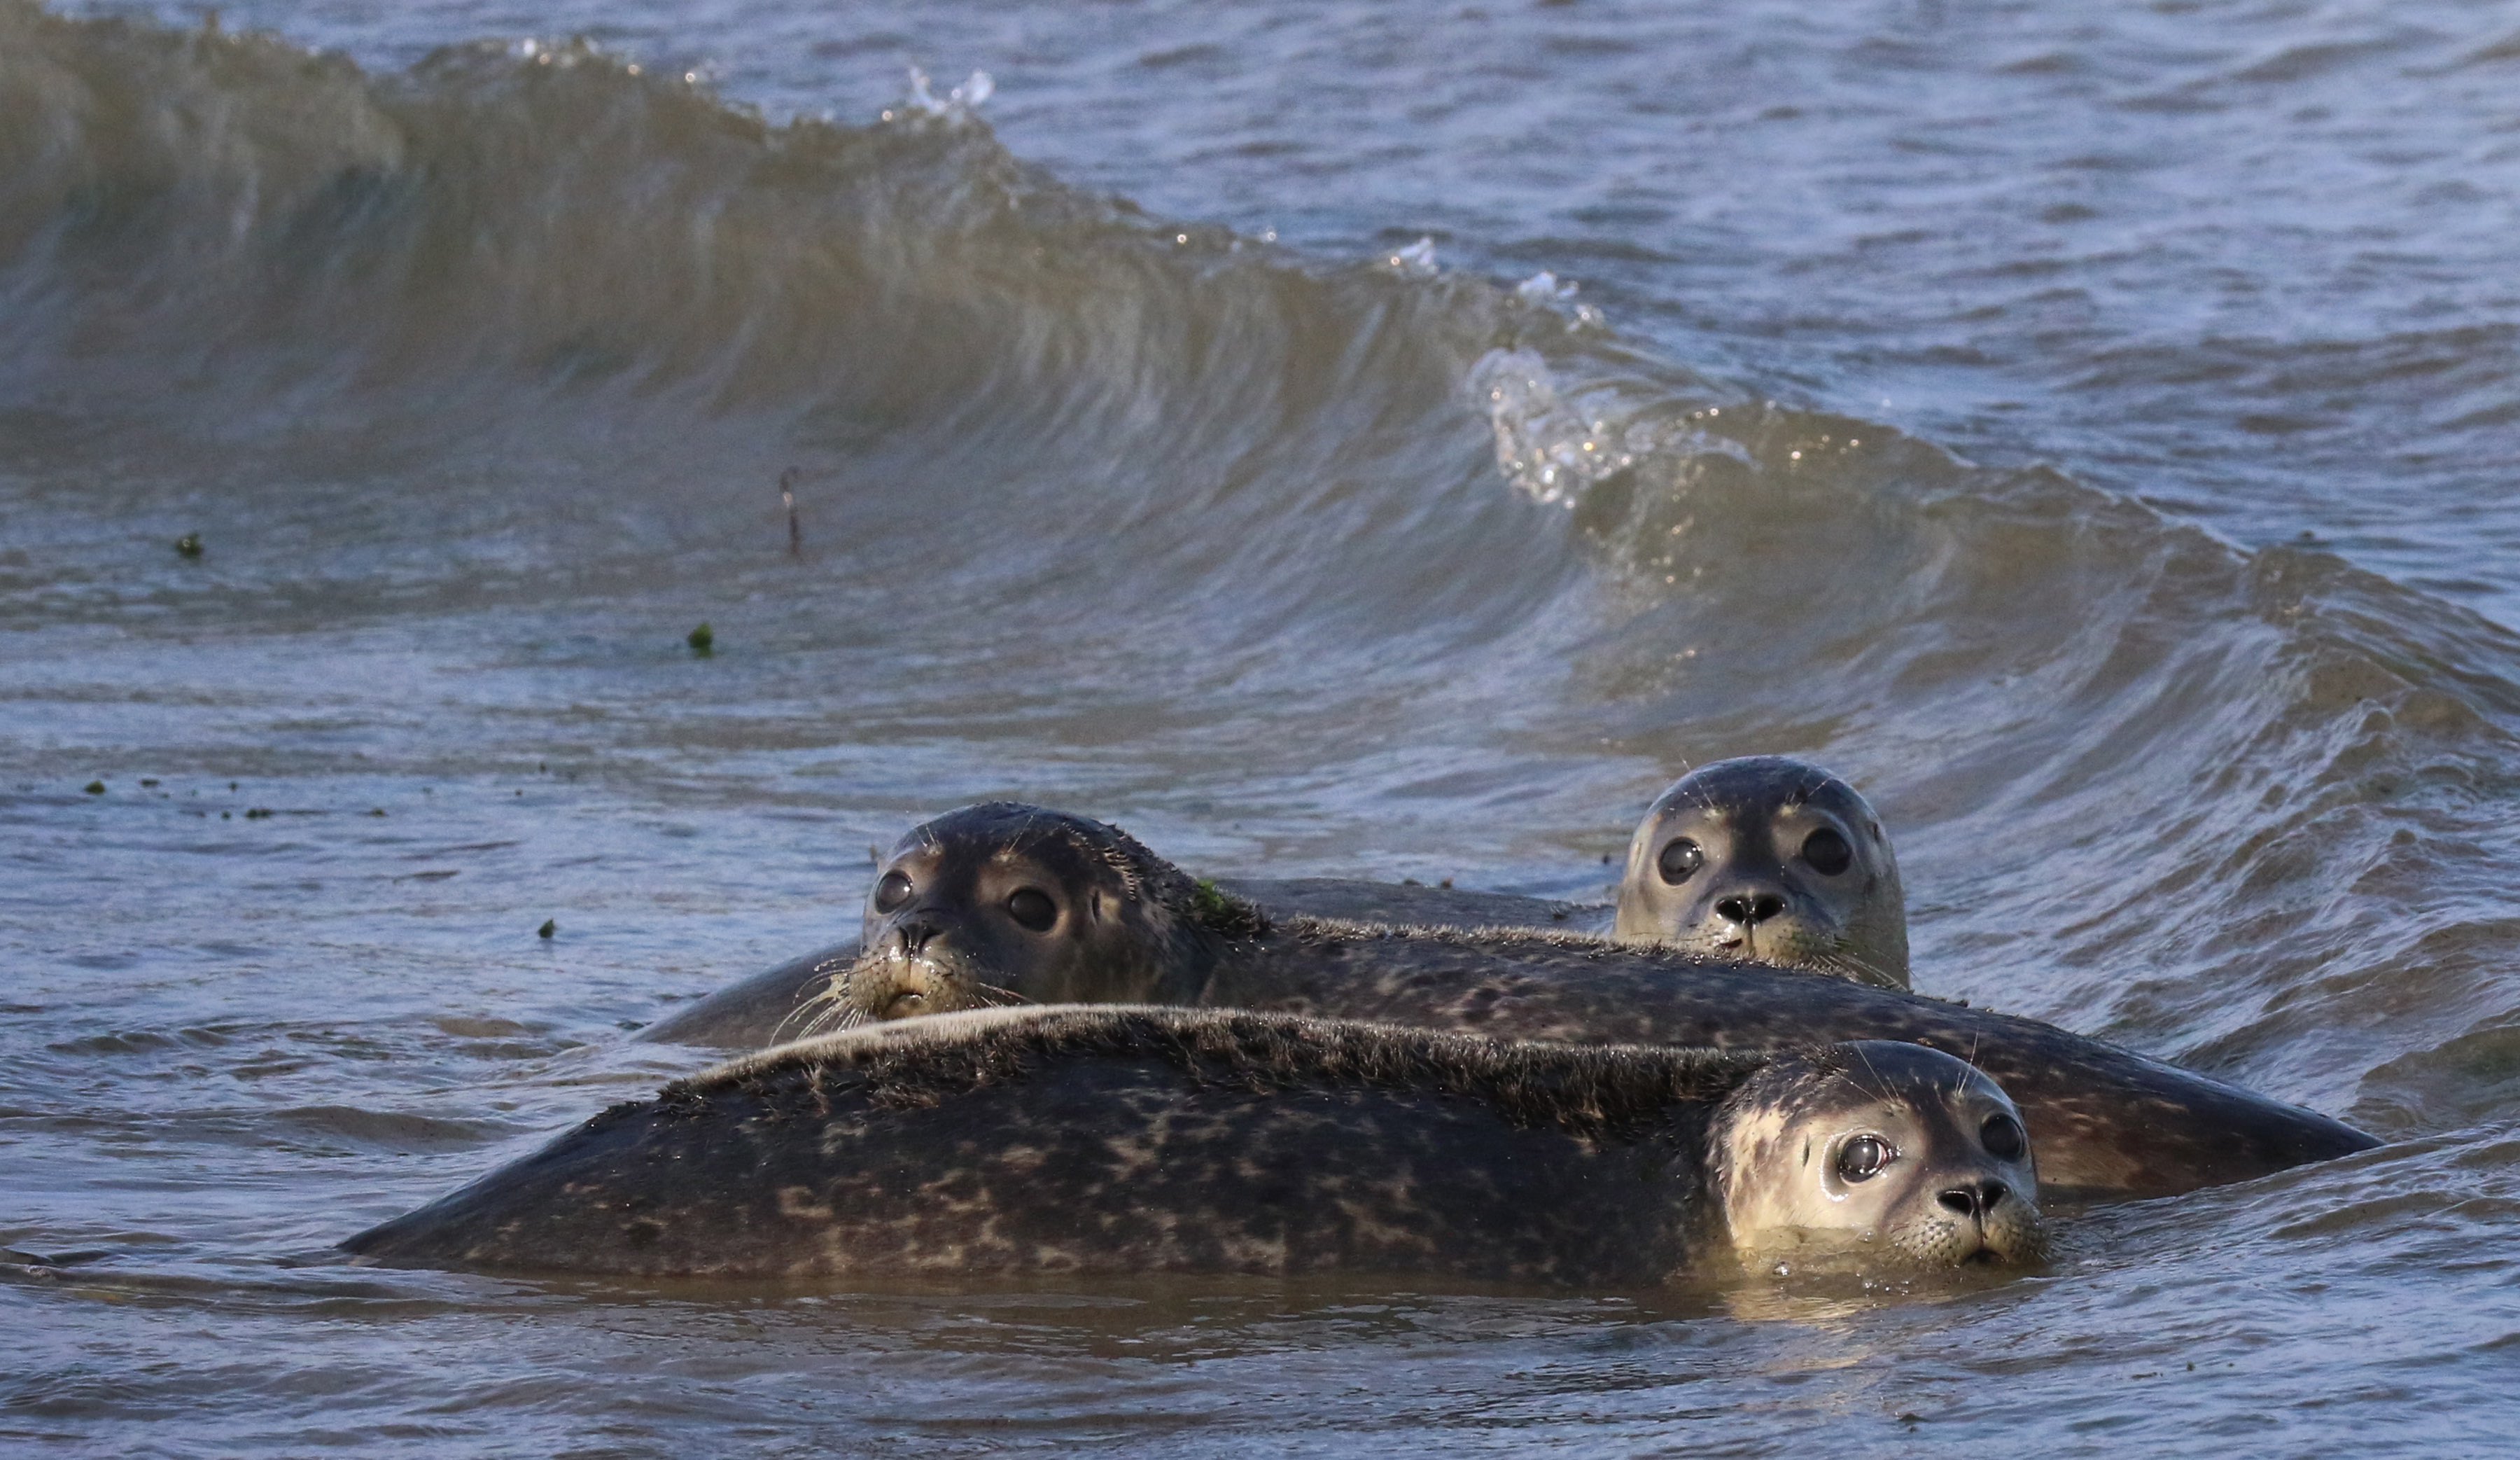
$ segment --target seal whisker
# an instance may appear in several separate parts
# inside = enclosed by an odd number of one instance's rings
[[[818,1009],[843,997],[846,989],[846,973],[854,958],[846,960],[834,957],[817,965],[809,971],[809,977],[821,976],[826,978],[826,986],[822,991],[801,1002],[774,1027],[769,1042],[781,1043],[788,1027]],[[810,1022],[800,1033],[799,1037],[810,1035],[815,1029]]]
[[[1873,1099],[1887,1101],[1890,1097],[1888,1084],[1871,1062],[1868,1051],[1865,1049],[1862,1042],[1855,1042],[1851,1046],[1873,1079],[1878,1089],[1866,1092]]]
[[[848,979],[843,974],[832,979],[830,987],[798,1007],[796,1014],[818,1008],[822,1010],[799,1030],[797,1038],[807,1038],[851,1027],[864,1021],[865,1012],[846,1001],[851,990]]]

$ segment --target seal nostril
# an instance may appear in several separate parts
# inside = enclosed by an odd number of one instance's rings
[[[1747,895],[1737,895],[1720,899],[1715,905],[1716,914],[1728,921],[1738,925],[1752,926],[1772,919],[1783,910],[1784,904],[1780,897],[1769,892]]]
[[[914,955],[921,953],[926,944],[941,932],[934,924],[920,919],[900,924],[895,931],[897,938],[904,953]]]
[[[1982,1213],[1981,1194],[1978,1188],[1965,1188],[1949,1189],[1938,1195],[1939,1205],[1958,1214],[1974,1216]]]
[[[1991,1210],[2008,1197],[2008,1187],[2000,1180],[1989,1179],[1982,1182],[1979,1189],[1983,1210]]]

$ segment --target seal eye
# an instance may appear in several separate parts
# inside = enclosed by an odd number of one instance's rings
[[[1816,870],[1825,876],[1835,876],[1846,871],[1853,861],[1852,848],[1842,835],[1833,829],[1824,827],[1811,833],[1804,842],[1801,852],[1803,859]]]
[[[1022,927],[1035,932],[1046,932],[1057,922],[1058,910],[1052,898],[1039,890],[1024,887],[1008,896],[1006,907],[1008,914]]]
[[[1860,1135],[1849,1140],[1840,1148],[1836,1161],[1837,1174],[1847,1182],[1860,1182],[1873,1177],[1886,1165],[1891,1154],[1887,1144],[1877,1136]]]
[[[2026,1134],[2018,1121],[2009,1116],[1999,1113],[1988,1118],[1981,1126],[1981,1143],[1990,1154],[2003,1161],[2018,1161],[2027,1151]]]
[[[890,913],[905,904],[911,896],[913,886],[907,875],[898,870],[888,871],[878,882],[874,895],[874,906],[878,913]]]
[[[1657,858],[1657,865],[1660,876],[1667,884],[1676,886],[1685,882],[1703,865],[1704,857],[1699,845],[1688,838],[1677,838],[1663,847]]]

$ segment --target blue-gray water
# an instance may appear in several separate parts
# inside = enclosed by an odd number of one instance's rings
[[[2520,1422],[2520,12],[2501,4],[1642,6],[332,4],[42,11],[0,1],[0,1247],[56,1261],[1,1268],[0,1442],[13,1449],[163,1454],[1548,1450],[2484,1453]],[[2367,1158],[2080,1218],[2048,1272],[1972,1290],[1566,1295],[1226,1282],[812,1294],[559,1285],[349,1269],[324,1250],[694,1063],[623,1030],[853,927],[872,844],[947,805],[1008,793],[1109,817],[1201,871],[1399,877],[1594,896],[1643,801],[1688,764],[1758,750],[1813,755],[1868,790],[1900,841],[1923,987],[2059,1021],[2351,1118],[2393,1141]],[[805,553],[790,559],[775,481],[795,466]],[[997,83],[976,114],[942,101],[975,68]]]

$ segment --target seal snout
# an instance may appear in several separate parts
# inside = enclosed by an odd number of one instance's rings
[[[2001,1180],[1989,1178],[1977,1183],[1945,1190],[1938,1197],[1939,1205],[1946,1209],[1981,1222],[2009,1195],[2009,1188]]]
[[[892,935],[903,956],[915,958],[920,956],[930,942],[942,933],[942,929],[934,922],[923,916],[914,915],[895,924]]]
[[[1714,909],[1718,916],[1729,923],[1747,928],[1769,921],[1784,911],[1784,899],[1773,892],[1761,891],[1724,897],[1715,902]]]

